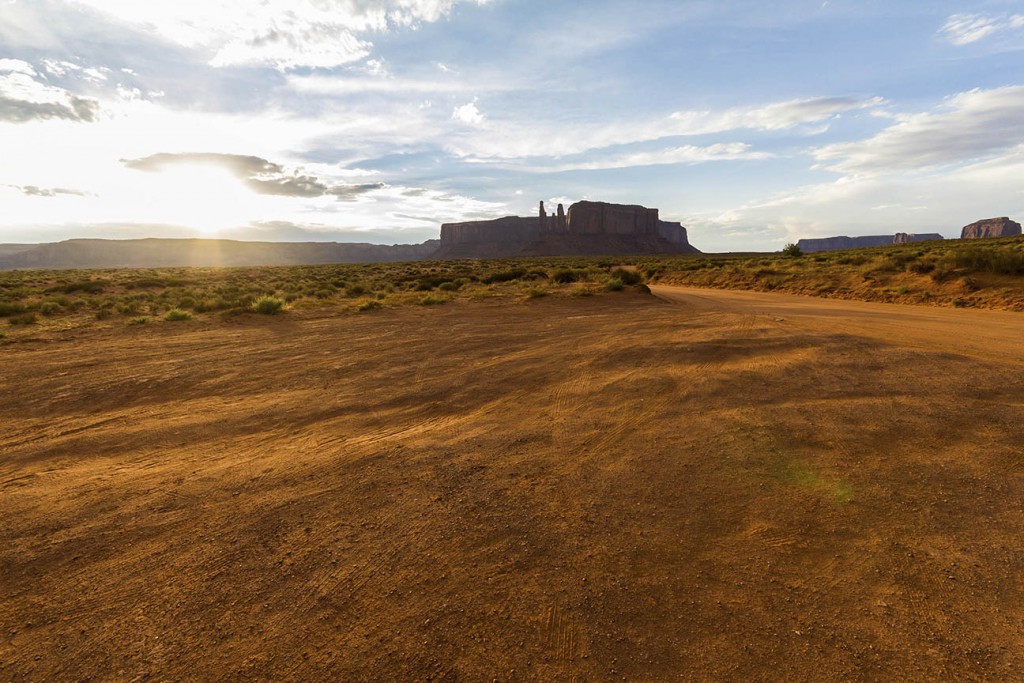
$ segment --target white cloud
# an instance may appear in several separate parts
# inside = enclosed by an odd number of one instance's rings
[[[448,149],[458,156],[476,161],[545,157],[557,158],[622,145],[653,141],[669,137],[715,134],[744,129],[764,131],[778,131],[818,123],[850,111],[869,109],[883,103],[880,98],[827,97],[801,100],[794,100],[715,111],[682,111],[660,118],[610,124],[589,124],[575,121],[572,125],[487,119],[483,121],[471,132],[448,141]]]
[[[48,74],[59,77],[65,76],[68,72],[81,71],[82,67],[74,63],[62,60],[48,59],[44,59],[42,62],[44,68]]]
[[[604,170],[659,165],[682,164],[695,164],[713,161],[748,159],[766,159],[772,156],[767,153],[750,151],[750,145],[745,143],[719,143],[706,146],[697,146],[691,145],[647,152],[637,152],[605,156],[595,161],[562,164],[551,167],[540,167],[535,170],[557,172],[575,170]]]
[[[76,96],[64,89],[42,82],[41,77],[26,61],[5,59],[0,61],[0,122],[22,123],[35,120],[48,119],[62,119],[80,122],[91,122],[96,120],[99,114],[99,103],[95,100]]]
[[[870,109],[884,103],[881,98],[860,99],[847,97],[822,97],[818,98],[790,100],[752,107],[736,107],[721,112],[699,111],[686,111],[674,113],[671,117],[675,134],[703,134],[742,129],[773,131],[788,129],[804,124],[821,122],[852,110]]]
[[[452,119],[469,125],[478,126],[484,123],[486,117],[478,108],[475,101],[457,107],[453,110]]]
[[[389,77],[373,77],[361,76],[357,77],[312,75],[307,76],[289,75],[287,81],[289,87],[300,93],[333,96],[339,96],[363,93],[392,93],[403,95],[414,93],[426,93],[430,94],[467,92],[472,87],[468,84],[452,81],[421,80]]]
[[[31,64],[22,60],[5,58],[0,60],[0,73],[19,73],[33,78],[38,75]]]
[[[938,233],[948,237],[958,237],[962,226],[979,219],[994,216],[1010,216],[1020,220],[1024,213],[1024,192],[1018,179],[1024,176],[1024,145],[1019,145],[995,159],[937,172],[906,173],[886,176],[845,176],[835,181],[800,187],[728,210],[683,217],[695,243],[717,249],[777,249],[787,242],[802,238],[847,235],[892,234],[896,232]]]
[[[174,2],[140,2],[136,0],[72,0],[78,4],[100,11],[117,20],[136,25],[183,46],[208,52],[213,66],[265,65],[284,70],[300,66],[330,68],[362,60],[369,55],[373,44],[365,36],[401,27],[413,27],[422,22],[434,22],[449,14],[457,3],[468,1],[483,4],[489,0],[263,0],[257,3],[246,0],[178,0]]]
[[[207,234],[268,221],[323,225],[327,229],[417,229],[420,236],[434,236],[440,222],[489,217],[508,211],[504,204],[478,200],[459,193],[395,183],[378,171],[344,168],[345,163],[308,163],[298,155],[317,140],[333,139],[330,149],[349,149],[348,160],[361,157],[352,147],[353,140],[368,146],[366,152],[380,151],[382,145],[415,143],[430,128],[406,111],[387,117],[356,114],[316,118],[288,116],[275,111],[223,114],[175,109],[150,101],[125,98],[104,100],[104,113],[83,136],[79,125],[69,120],[36,118],[17,125],[0,123],[5,157],[18,162],[0,164],[0,191],[4,210],[0,216],[0,241],[24,238],[25,230],[65,231],[78,236],[104,234],[105,225],[136,225],[155,235],[147,226],[176,226],[178,236],[197,231]],[[241,174],[235,166],[254,157],[273,160],[272,173]],[[148,160],[153,172],[141,173],[121,160]],[[7,75],[22,76],[23,65],[7,64]]]
[[[863,174],[919,170],[923,168],[966,162],[983,158],[1024,143],[1024,127],[1021,116],[1024,106],[1024,86],[1009,86],[988,90],[976,89],[950,97],[937,112],[898,116],[894,124],[867,140],[829,145],[815,150],[814,155],[819,161],[831,163],[826,168],[837,172]]]
[[[967,45],[981,40],[997,33],[1016,30],[1024,28],[1024,15],[1020,14],[998,17],[993,17],[980,14],[955,14],[950,16],[940,32],[948,41],[957,46]]]

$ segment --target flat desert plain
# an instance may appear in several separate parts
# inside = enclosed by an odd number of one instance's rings
[[[0,477],[0,681],[334,680],[339,681],[1022,680],[1024,673],[1024,321],[1020,314],[819,300],[785,295],[654,287],[655,293],[457,303],[341,316],[324,311],[54,333],[51,339],[2,345]]]

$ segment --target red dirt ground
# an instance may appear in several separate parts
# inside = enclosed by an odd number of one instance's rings
[[[1024,676],[1024,352],[1020,314],[880,305],[753,293],[654,288],[662,298],[634,294],[463,304],[345,316],[296,311],[281,317],[62,332],[45,341],[1,345],[0,524],[0,681],[320,680],[573,681],[751,680],[1021,680]]]

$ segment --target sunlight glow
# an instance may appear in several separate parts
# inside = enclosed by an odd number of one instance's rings
[[[159,182],[149,185],[158,189],[147,196],[152,214],[158,222],[179,225],[187,225],[206,235],[212,235],[223,229],[238,225],[239,207],[254,201],[253,193],[225,169],[201,164],[192,164],[184,166],[171,168],[159,172]]]

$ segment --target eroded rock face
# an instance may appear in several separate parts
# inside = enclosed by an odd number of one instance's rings
[[[212,239],[148,239],[126,240],[76,239],[57,243],[34,245],[0,257],[0,270],[14,268],[90,268],[211,267],[330,264],[420,260],[430,257],[438,248],[439,240],[430,240],[421,244],[405,245],[382,245],[362,243],[256,242]]]
[[[432,258],[443,259],[470,258],[503,258],[517,255],[524,245],[536,239],[540,235],[542,220],[539,216],[535,218],[509,216],[493,220],[443,224],[441,228],[441,245]]]
[[[875,236],[862,236],[856,237],[840,236],[824,238],[802,239],[797,242],[797,245],[803,253],[811,253],[823,251],[840,250],[856,248],[883,246],[894,243],[894,237],[890,235],[877,235]]]
[[[687,231],[679,222],[659,221],[657,230],[659,235],[674,244],[689,246]]]
[[[622,205],[599,202],[582,201],[572,204],[566,212],[561,203],[550,216],[541,201],[536,218],[507,217],[496,220],[446,224],[441,228],[441,246],[433,257],[439,259],[468,258],[498,258],[519,256],[574,255],[631,255],[669,253],[700,253],[688,243],[686,231],[681,224],[660,221],[658,210],[635,205]]]
[[[945,239],[942,235],[935,233],[924,233],[918,234],[910,233],[910,234],[900,232],[895,234],[893,241],[894,244],[910,243],[916,242],[938,240]]]
[[[622,205],[599,202],[582,201],[569,206],[567,218],[567,232],[576,235],[635,235],[654,236],[658,234],[658,209],[650,209],[637,205]]]
[[[845,236],[811,239],[801,239],[796,243],[803,253],[812,253],[825,251],[884,246],[892,244],[896,244],[944,239],[942,235],[935,233],[912,234],[908,233],[897,233],[893,235],[884,235],[849,237]]]
[[[1022,234],[1022,229],[1021,224],[1011,220],[1007,217],[1001,217],[981,220],[964,227],[961,234],[961,239],[968,239],[1001,237],[1018,236]]]

